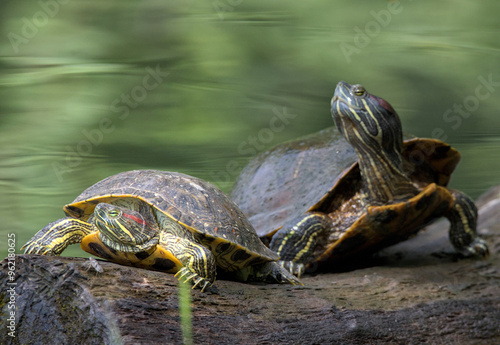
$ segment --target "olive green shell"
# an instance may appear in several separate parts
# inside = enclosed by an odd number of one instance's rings
[[[64,211],[70,216],[85,220],[92,214],[96,205],[101,202],[109,202],[118,198],[136,198],[142,200],[186,227],[193,232],[243,247],[265,261],[277,260],[278,256],[263,245],[256,234],[254,229],[240,210],[228,196],[211,184],[203,180],[181,173],[150,170],[134,170],[120,173],[101,180],[87,189],[72,202],[64,207]]]
[[[300,139],[281,144],[259,155],[246,166],[235,183],[231,196],[253,225],[259,236],[264,237],[284,225],[287,221],[308,211],[320,211],[326,208],[330,209],[335,202],[345,202],[346,194],[353,195],[361,188],[361,178],[354,149],[341,135],[334,126]],[[403,150],[404,168],[414,183],[422,187],[434,182],[439,185],[446,186],[452,173],[460,159],[459,153],[447,144],[438,140],[413,138],[404,142]]]

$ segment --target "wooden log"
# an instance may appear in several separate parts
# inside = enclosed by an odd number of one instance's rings
[[[491,255],[488,260],[458,259],[448,241],[446,221],[439,222],[414,238],[385,250],[363,268],[337,273],[311,272],[302,279],[305,286],[297,287],[280,285],[246,284],[218,279],[208,292],[192,291],[193,337],[195,344],[378,344],[382,343],[405,344],[433,343],[438,344],[500,344],[500,186],[487,193],[478,203],[480,207],[479,231],[489,244]],[[2,261],[0,272],[0,344],[182,344],[182,338],[179,320],[177,280],[170,274],[123,266],[99,260],[97,266],[87,259],[33,255],[17,255]]]

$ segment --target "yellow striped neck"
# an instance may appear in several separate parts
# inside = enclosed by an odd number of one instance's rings
[[[390,157],[387,152],[373,149],[366,146],[361,146],[360,149],[356,148],[364,190],[367,198],[370,204],[386,204],[395,201],[409,198],[419,193],[418,190],[411,182],[402,169],[401,155],[397,154]]]

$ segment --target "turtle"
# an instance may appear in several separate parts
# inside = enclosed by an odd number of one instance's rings
[[[262,240],[280,256],[280,264],[299,278],[308,269],[340,270],[356,261],[361,262],[370,255],[386,247],[408,239],[437,218],[446,217],[450,221],[449,239],[459,255],[485,257],[489,254],[487,245],[476,233],[477,209],[472,199],[462,192],[447,188],[452,173],[460,160],[460,153],[448,144],[436,139],[416,137],[403,133],[399,116],[388,102],[367,92],[361,84],[351,85],[343,81],[338,83],[331,101],[331,112],[336,126],[302,138],[281,144],[257,156],[244,168],[234,184],[231,197],[250,220]]]
[[[174,273],[181,280],[193,282],[193,288],[197,286],[203,291],[214,283],[218,268],[238,280],[260,281],[301,285],[300,281],[277,263],[278,256],[262,243],[251,224],[231,199],[215,186],[203,180],[182,173],[152,170],[133,170],[119,173],[101,180],[84,191],[72,202],[63,208],[67,216],[49,224],[39,231],[23,247],[26,254],[60,255],[69,244],[80,243],[82,249],[98,257],[121,264]]]

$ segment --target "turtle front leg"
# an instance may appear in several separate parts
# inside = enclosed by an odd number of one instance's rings
[[[463,193],[453,190],[451,191],[454,201],[453,205],[445,215],[449,219],[450,223],[449,237],[451,242],[457,251],[466,256],[473,256],[486,257],[489,255],[489,251],[485,241],[479,238],[476,231],[478,212],[473,200]]]
[[[214,283],[216,276],[216,262],[214,257],[208,248],[198,243],[193,239],[182,238],[168,233],[165,233],[161,235],[160,243],[165,249],[169,251],[184,265],[175,275],[178,279],[186,282],[193,281],[193,288],[200,287],[202,292],[209,286]]]
[[[329,220],[324,214],[316,213],[310,213],[303,216],[297,217],[286,224],[274,235],[270,245],[270,249],[276,252],[280,257],[279,263],[290,272],[300,278],[300,276],[304,273],[307,263],[312,259],[312,255],[320,239],[327,234]]]
[[[84,237],[94,232],[92,225],[84,221],[70,217],[65,217],[49,224],[35,234],[21,249],[25,251],[25,254],[37,254],[57,256],[61,254],[69,245],[81,242]]]

